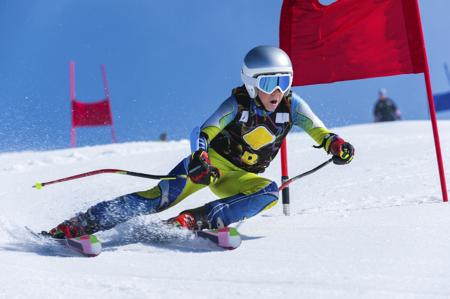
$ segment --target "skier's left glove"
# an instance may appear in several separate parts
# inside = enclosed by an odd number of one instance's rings
[[[220,177],[220,173],[218,169],[210,164],[210,159],[209,161],[208,153],[202,149],[199,149],[192,154],[190,162],[188,168],[188,175],[192,182],[199,184],[208,185],[212,182],[216,180]]]
[[[355,151],[353,146],[337,135],[332,134],[326,139],[325,144],[325,150],[333,155],[333,161],[335,164],[342,165],[347,164],[351,162],[354,156]]]

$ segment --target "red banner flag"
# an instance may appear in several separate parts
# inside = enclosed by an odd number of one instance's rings
[[[109,98],[101,101],[92,103],[85,103],[74,100],[72,100],[72,121],[73,127],[91,126],[95,126],[112,125],[111,108],[110,110]]]
[[[425,60],[421,35],[421,29],[419,13],[416,1],[406,0],[340,0],[327,6],[320,4],[318,0],[284,0],[282,9],[280,24],[280,46],[291,56],[295,73],[293,85],[305,85],[392,75],[425,72]]]
[[[101,69],[104,88],[105,96],[106,98],[100,101],[89,103],[80,102],[76,100],[75,91],[75,61],[70,61],[70,93],[72,116],[71,141],[72,147],[76,146],[76,127],[103,126],[108,125],[111,126],[112,141],[116,142],[115,131],[113,125],[109,89],[106,76],[106,70],[104,65],[101,65]]]
[[[418,4],[417,0],[339,0],[329,5],[323,5],[317,0],[284,0],[280,20],[280,45],[290,56],[293,63],[294,73],[294,80],[293,85],[306,85],[410,73],[424,73],[424,77],[426,86],[442,192],[444,202],[448,201],[448,197],[443,163],[432,91]],[[281,174],[287,178],[287,173]]]

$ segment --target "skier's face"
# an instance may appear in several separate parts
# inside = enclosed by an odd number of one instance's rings
[[[267,111],[273,111],[277,108],[281,101],[283,97],[283,93],[278,89],[275,90],[275,91],[270,94],[267,94],[259,90],[258,89],[258,93],[259,99],[260,99],[262,104]]]

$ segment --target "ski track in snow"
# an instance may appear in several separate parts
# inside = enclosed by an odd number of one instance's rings
[[[0,298],[262,298],[450,298],[450,207],[442,202],[431,127],[428,122],[415,121],[341,127],[333,130],[356,146],[355,160],[348,166],[329,165],[291,185],[291,217],[282,216],[281,204],[264,213],[237,225],[243,236],[242,247],[231,251],[222,250],[205,240],[197,240],[178,231],[157,231],[158,221],[172,216],[184,209],[199,206],[215,198],[209,190],[203,190],[186,199],[172,209],[159,214],[139,217],[108,231],[96,234],[105,246],[102,254],[94,258],[76,257],[61,246],[45,240],[38,239],[26,230],[25,225],[36,231],[47,229],[95,203],[127,193],[150,188],[157,182],[144,179],[114,174],[104,174],[45,187],[39,191],[30,187],[37,181],[45,181],[102,168],[116,168],[164,175],[189,153],[189,142],[185,140],[174,142],[139,142],[50,151],[5,153],[0,154],[1,210],[0,217]],[[291,176],[310,169],[327,159],[323,151],[311,148],[313,141],[304,133],[293,133],[288,138],[289,167]],[[442,150],[448,178],[450,155],[450,122],[442,120],[439,124]],[[280,172],[279,159],[263,175],[279,182]]]

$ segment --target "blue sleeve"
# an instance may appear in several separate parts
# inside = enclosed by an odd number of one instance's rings
[[[311,109],[309,105],[299,96],[293,92],[291,100],[291,116],[294,124],[301,128],[315,140],[318,144],[322,144],[324,139],[330,132],[323,123],[314,113]]]
[[[191,151],[193,152],[199,149],[207,151],[209,143],[218,134],[236,117],[238,109],[237,100],[232,96],[231,96],[221,104],[217,110],[209,117],[201,127],[197,127],[192,131],[190,140],[191,142]]]

